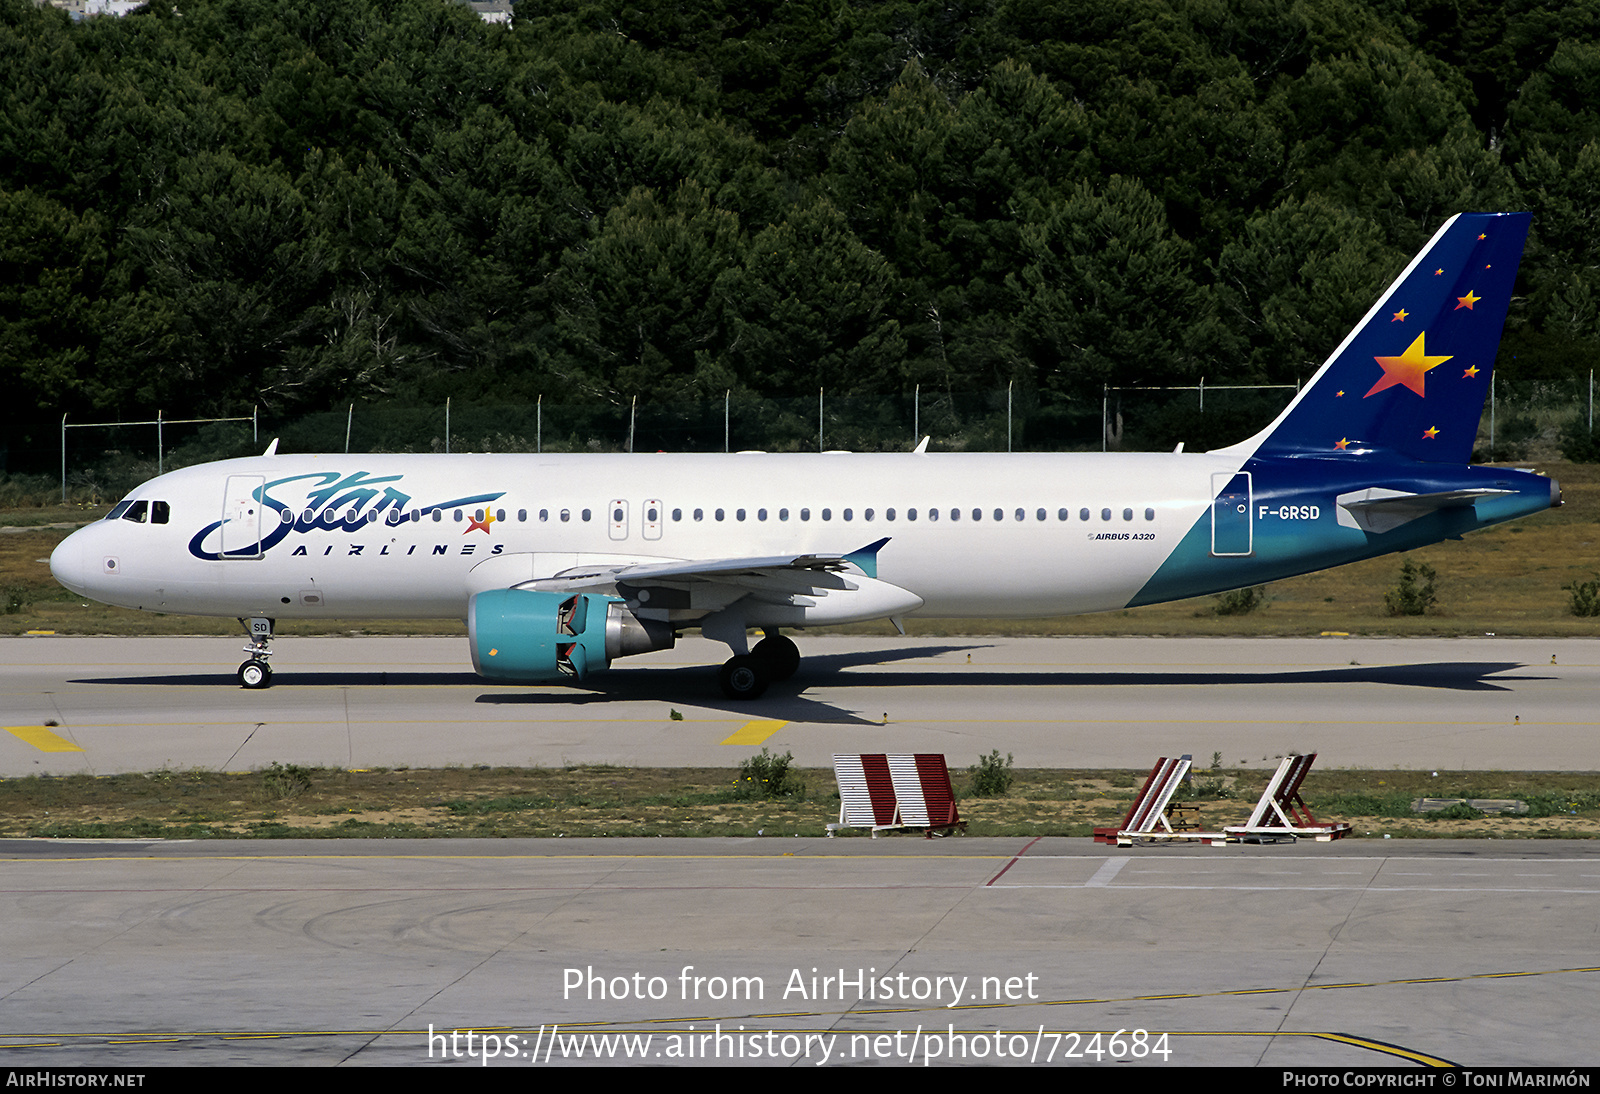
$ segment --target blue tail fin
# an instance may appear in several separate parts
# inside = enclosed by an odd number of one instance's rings
[[[1531,215],[1517,214],[1460,214],[1448,220],[1270,428],[1240,447],[1260,456],[1307,455],[1357,458],[1388,453],[1426,462],[1469,463]]]

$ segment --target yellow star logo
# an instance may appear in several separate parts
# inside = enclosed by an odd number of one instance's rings
[[[1464,371],[1463,378],[1475,378],[1479,371],[1475,366],[1471,366]]]
[[[484,509],[482,521],[473,516],[470,520],[467,528],[463,534],[468,534],[475,529],[480,529],[492,535],[491,525],[496,521],[492,510]]]
[[[1391,322],[1403,322],[1407,317],[1409,313],[1406,310],[1402,309],[1395,313]]]
[[[1424,342],[1426,332],[1422,332],[1400,356],[1374,357],[1385,373],[1369,391],[1364,398],[1397,385],[1403,385],[1419,396],[1425,397],[1424,380],[1426,372],[1451,359],[1454,355],[1430,356],[1426,354]]]
[[[1435,427],[1431,427],[1423,432],[1423,437],[1427,439],[1433,439],[1441,432]]]
[[[1337,442],[1336,441],[1334,446],[1336,450],[1346,450],[1349,443],[1348,438],[1343,438]]]
[[[1457,298],[1458,302],[1456,309],[1452,310],[1460,310],[1462,307],[1472,311],[1474,304],[1482,298],[1475,296],[1470,289],[1469,293],[1462,297]]]

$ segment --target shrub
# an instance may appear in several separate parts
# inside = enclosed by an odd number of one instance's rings
[[[1436,572],[1431,566],[1407,560],[1402,567],[1397,585],[1384,596],[1390,616],[1419,616],[1427,613],[1437,602]]]
[[[970,792],[976,797],[996,797],[1006,795],[1013,782],[1012,754],[1008,753],[1003,762],[997,750],[992,750],[988,756],[980,756],[978,763],[969,768]]]
[[[1593,580],[1582,582],[1575,582],[1571,585],[1563,586],[1564,590],[1569,591],[1571,599],[1571,611],[1573,615],[1581,617],[1591,617],[1600,616],[1600,576]]]
[[[1227,616],[1248,614],[1265,605],[1268,601],[1265,585],[1234,590],[1220,594],[1215,597],[1214,613],[1219,616]]]
[[[790,751],[779,757],[772,754],[764,747],[759,754],[740,762],[740,775],[735,785],[738,798],[744,799],[757,799],[781,797],[799,793],[804,789],[789,769],[794,757]]]
[[[292,798],[309,789],[312,784],[312,769],[292,764],[286,765],[274,762],[261,773],[261,790],[268,799],[281,800]]]
[[[1588,426],[1587,415],[1581,415],[1566,423],[1560,431],[1560,442],[1563,458],[1573,462],[1600,463],[1600,431],[1591,431]]]

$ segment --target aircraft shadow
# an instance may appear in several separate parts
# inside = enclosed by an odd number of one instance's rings
[[[597,703],[647,701],[723,711],[752,718],[844,725],[879,726],[879,720],[838,709],[825,699],[827,689],[949,687],[1021,689],[1044,687],[1098,688],[1372,684],[1466,692],[1508,692],[1512,682],[1492,679],[1498,674],[1527,667],[1523,662],[1443,662],[1298,670],[1146,671],[1065,671],[1019,672],[974,666],[962,673],[893,667],[894,663],[990,648],[985,642],[858,651],[805,657],[794,679],[772,684],[760,700],[739,702],[722,697],[712,671],[703,665],[669,668],[621,667],[598,675],[581,687],[547,690],[482,692],[473,702],[554,710]],[[276,676],[279,686],[331,688],[402,686],[483,687],[484,680],[471,672],[343,671],[335,672],[295,671],[292,667]],[[84,678],[72,683],[185,687],[239,687],[232,672]],[[1515,683],[1548,680],[1549,676],[1522,676]]]
[[[682,704],[755,718],[828,724],[876,726],[881,722],[841,710],[803,694],[809,687],[845,668],[990,648],[986,643],[865,651],[804,658],[794,679],[772,684],[757,702],[729,700],[722,695],[712,672],[705,667],[614,669],[587,682],[583,691],[490,693],[477,697],[479,703],[553,707],[625,701],[650,701]]]

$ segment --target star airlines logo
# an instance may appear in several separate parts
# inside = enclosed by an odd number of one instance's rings
[[[481,511],[482,520],[475,513],[471,518],[468,525],[462,535],[466,535],[475,529],[481,529],[487,534],[492,535],[492,524],[496,521],[492,510],[486,509]]]
[[[1428,355],[1425,348],[1425,332],[1421,332],[1403,353],[1397,356],[1375,356],[1375,360],[1383,370],[1383,375],[1366,394],[1365,398],[1394,386],[1404,386],[1420,397],[1425,397],[1424,383],[1425,373],[1451,359],[1454,355]]]

